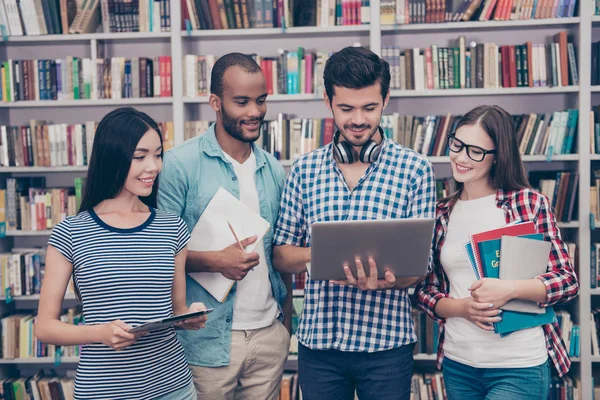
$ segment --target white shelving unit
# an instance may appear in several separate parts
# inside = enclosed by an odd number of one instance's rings
[[[591,357],[589,344],[591,296],[600,295],[600,289],[590,289],[589,265],[590,255],[590,192],[589,188],[591,161],[600,160],[600,156],[589,153],[590,112],[592,93],[600,92],[600,86],[590,87],[592,25],[600,24],[600,17],[592,17],[593,1],[585,0],[580,1],[579,17],[571,18],[512,21],[499,21],[379,26],[379,0],[371,0],[371,25],[327,28],[250,29],[188,32],[176,30],[164,33],[124,33],[11,37],[0,43],[0,54],[4,59],[16,57],[22,49],[38,46],[41,51],[55,45],[63,54],[70,47],[75,53],[70,55],[97,58],[97,44],[104,43],[113,51],[128,55],[139,47],[150,52],[158,45],[172,57],[172,97],[110,100],[37,101],[0,103],[0,124],[22,124],[41,115],[59,122],[84,122],[78,114],[94,115],[97,121],[111,109],[121,106],[138,106],[152,116],[167,114],[174,123],[175,144],[183,143],[183,122],[198,115],[212,119],[213,114],[208,105],[208,97],[183,97],[182,58],[185,54],[204,54],[197,47],[211,46],[222,54],[232,51],[263,52],[256,45],[257,40],[269,41],[269,50],[264,49],[264,55],[274,54],[272,48],[297,46],[300,40],[305,40],[304,46],[317,49],[321,46],[339,48],[361,41],[380,55],[382,46],[405,44],[426,34],[447,44],[447,39],[460,35],[487,35],[500,44],[520,43],[539,30],[551,34],[567,29],[571,36],[576,36],[580,85],[575,87],[475,89],[423,91],[392,91],[386,114],[417,103],[424,114],[466,111],[470,101],[509,103],[525,95],[529,100],[523,103],[523,108],[511,112],[528,112],[528,108],[547,99],[561,99],[552,111],[575,107],[579,108],[578,154],[547,156],[525,156],[524,160],[530,168],[549,168],[564,169],[565,163],[580,173],[578,220],[560,224],[560,228],[575,230],[578,245],[581,294],[570,309],[581,326],[581,356],[574,360],[573,374],[581,378],[583,400],[592,399],[592,366],[600,361],[600,357]],[[308,117],[321,117],[329,115],[320,102],[323,98],[309,94],[269,96],[269,108]],[[43,175],[53,181],[84,175],[86,167],[37,168],[4,168],[0,172],[4,176]],[[45,243],[50,231],[31,231],[27,232],[8,232],[6,239],[0,241],[3,251],[15,244]],[[0,360],[0,364],[50,366],[54,363],[54,358]],[[172,27],[180,27],[181,5],[179,1],[171,1],[170,15]],[[435,168],[447,168],[448,157],[429,157]],[[415,356],[416,362],[431,365],[436,355],[420,354]],[[39,296],[24,296],[13,300],[18,304],[27,302],[35,304]],[[522,38],[503,40],[510,32],[524,30]],[[297,356],[289,356],[288,367],[297,366]],[[62,363],[76,363],[78,358],[62,358]],[[437,104],[447,104],[453,110],[439,110]],[[437,97],[446,103],[432,103]],[[245,46],[247,41],[255,44],[252,48]],[[294,295],[301,296],[304,291],[294,291]],[[281,161],[288,168],[292,161]],[[461,98],[460,102],[452,102],[451,98]]]
[[[574,17],[570,18],[546,19],[515,20],[507,21],[472,21],[452,23],[421,24],[393,25],[382,26],[381,30],[384,34],[390,32],[417,32],[447,31],[451,30],[455,31],[474,30],[493,30],[495,29],[510,30],[517,28],[556,26],[564,26],[578,24],[582,21],[579,17]]]

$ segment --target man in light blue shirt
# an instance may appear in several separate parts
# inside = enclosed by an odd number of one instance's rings
[[[237,281],[225,301],[221,304],[193,279],[187,276],[187,302],[202,302],[209,308],[215,308],[203,330],[178,332],[193,374],[198,397],[204,399],[274,399],[278,397],[284,364],[289,352],[290,335],[281,322],[283,306],[287,291],[280,273],[274,270],[271,263],[273,230],[276,222],[285,176],[282,166],[276,159],[255,145],[266,111],[266,83],[260,67],[248,56],[238,53],[230,53],[220,58],[214,65],[211,76],[211,92],[209,103],[215,112],[217,121],[201,136],[192,139],[166,153],[160,180],[158,207],[173,212],[182,217],[191,232],[217,190],[222,187],[270,223],[272,227],[252,253],[241,251],[231,236],[231,245],[220,251],[209,252],[189,251],[186,266],[187,272],[212,272]],[[254,242],[257,238],[240,238],[244,247]]]

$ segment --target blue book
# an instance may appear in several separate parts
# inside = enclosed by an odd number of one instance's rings
[[[463,245],[468,258],[470,264],[472,268],[477,279],[478,280],[482,278],[479,274],[478,270],[476,265],[475,258],[472,246],[470,242],[468,242]]]
[[[504,337],[515,331],[531,328],[555,322],[557,321],[553,308],[547,306],[545,314],[538,314],[524,313],[512,311],[505,311],[501,314],[502,320],[494,324],[494,331]],[[501,238],[478,243],[484,274],[486,278],[499,278],[499,270],[501,258],[500,250],[501,246]],[[524,235],[520,237],[538,240],[543,240],[543,234],[537,233],[538,234]]]

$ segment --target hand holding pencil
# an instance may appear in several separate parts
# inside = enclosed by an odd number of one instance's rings
[[[246,238],[240,241],[232,225],[228,222],[229,228],[232,233],[232,238],[236,241],[218,253],[218,257],[215,260],[215,272],[219,272],[224,276],[230,279],[237,280],[243,279],[250,270],[259,264],[259,254],[255,252],[246,253],[245,248],[257,240],[256,236]]]

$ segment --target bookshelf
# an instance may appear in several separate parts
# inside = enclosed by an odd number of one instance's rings
[[[479,21],[457,22],[429,24],[384,25],[381,29],[382,33],[395,32],[403,32],[407,31],[414,32],[421,32],[444,31],[453,30],[457,31],[476,30],[511,30],[517,28],[531,27],[562,26],[575,25],[581,22],[580,17],[573,17],[569,18],[543,19],[518,20],[500,21]]]
[[[98,48],[103,45],[107,53],[102,57],[137,55],[170,55],[172,64],[172,97],[122,99],[0,102],[0,124],[22,124],[32,119],[45,119],[57,122],[81,123],[87,120],[98,120],[112,108],[128,105],[136,106],[159,121],[173,121],[176,145],[183,142],[183,121],[212,117],[207,96],[184,97],[182,57],[188,54],[222,54],[235,51],[276,54],[277,49],[305,45],[317,51],[331,51],[360,42],[381,55],[381,47],[406,43],[419,48],[438,41],[445,44],[463,34],[470,40],[515,44],[531,39],[537,41],[563,30],[575,38],[579,79],[579,86],[487,89],[393,90],[386,113],[401,111],[418,115],[449,112],[460,114],[477,104],[493,102],[507,108],[511,113],[542,112],[577,108],[579,112],[577,143],[578,153],[552,156],[528,155],[523,158],[528,170],[576,170],[580,173],[578,220],[558,224],[563,229],[567,229],[577,242],[581,294],[569,308],[581,328],[581,356],[573,360],[572,375],[581,379],[582,399],[592,399],[592,375],[595,364],[600,362],[600,357],[591,357],[589,346],[591,297],[600,295],[600,289],[590,289],[589,265],[590,255],[590,187],[591,161],[600,160],[600,156],[589,152],[589,112],[592,105],[592,94],[600,92],[600,86],[590,86],[592,27],[600,27],[600,16],[593,16],[593,2],[588,0],[579,0],[579,17],[569,18],[397,25],[380,25],[380,0],[370,0],[371,24],[355,26],[274,28],[184,31],[133,33],[107,33],[10,37],[0,43],[0,56],[4,59],[32,58],[40,51],[40,58],[73,56],[99,58]],[[301,117],[321,118],[329,116],[320,96],[311,94],[269,96],[267,118],[286,111]],[[0,167],[0,175],[4,178],[15,176],[46,176],[49,186],[64,185],[87,171],[87,167]],[[50,230],[9,232],[0,242],[2,252],[17,246],[45,245]],[[55,358],[0,360],[0,375],[20,366],[47,368],[52,366]],[[39,295],[15,297],[13,303],[20,309],[35,309]],[[437,174],[448,176],[449,157],[430,157]],[[170,1],[170,13],[173,27],[180,27],[181,2]],[[414,360],[431,369],[436,356],[428,354],[417,354]],[[286,368],[297,369],[297,356],[290,355]],[[62,358],[62,364],[76,364],[77,357]],[[293,296],[303,296],[303,291],[295,290]],[[12,306],[3,304],[2,311],[10,310]],[[287,169],[292,161],[281,161]]]

